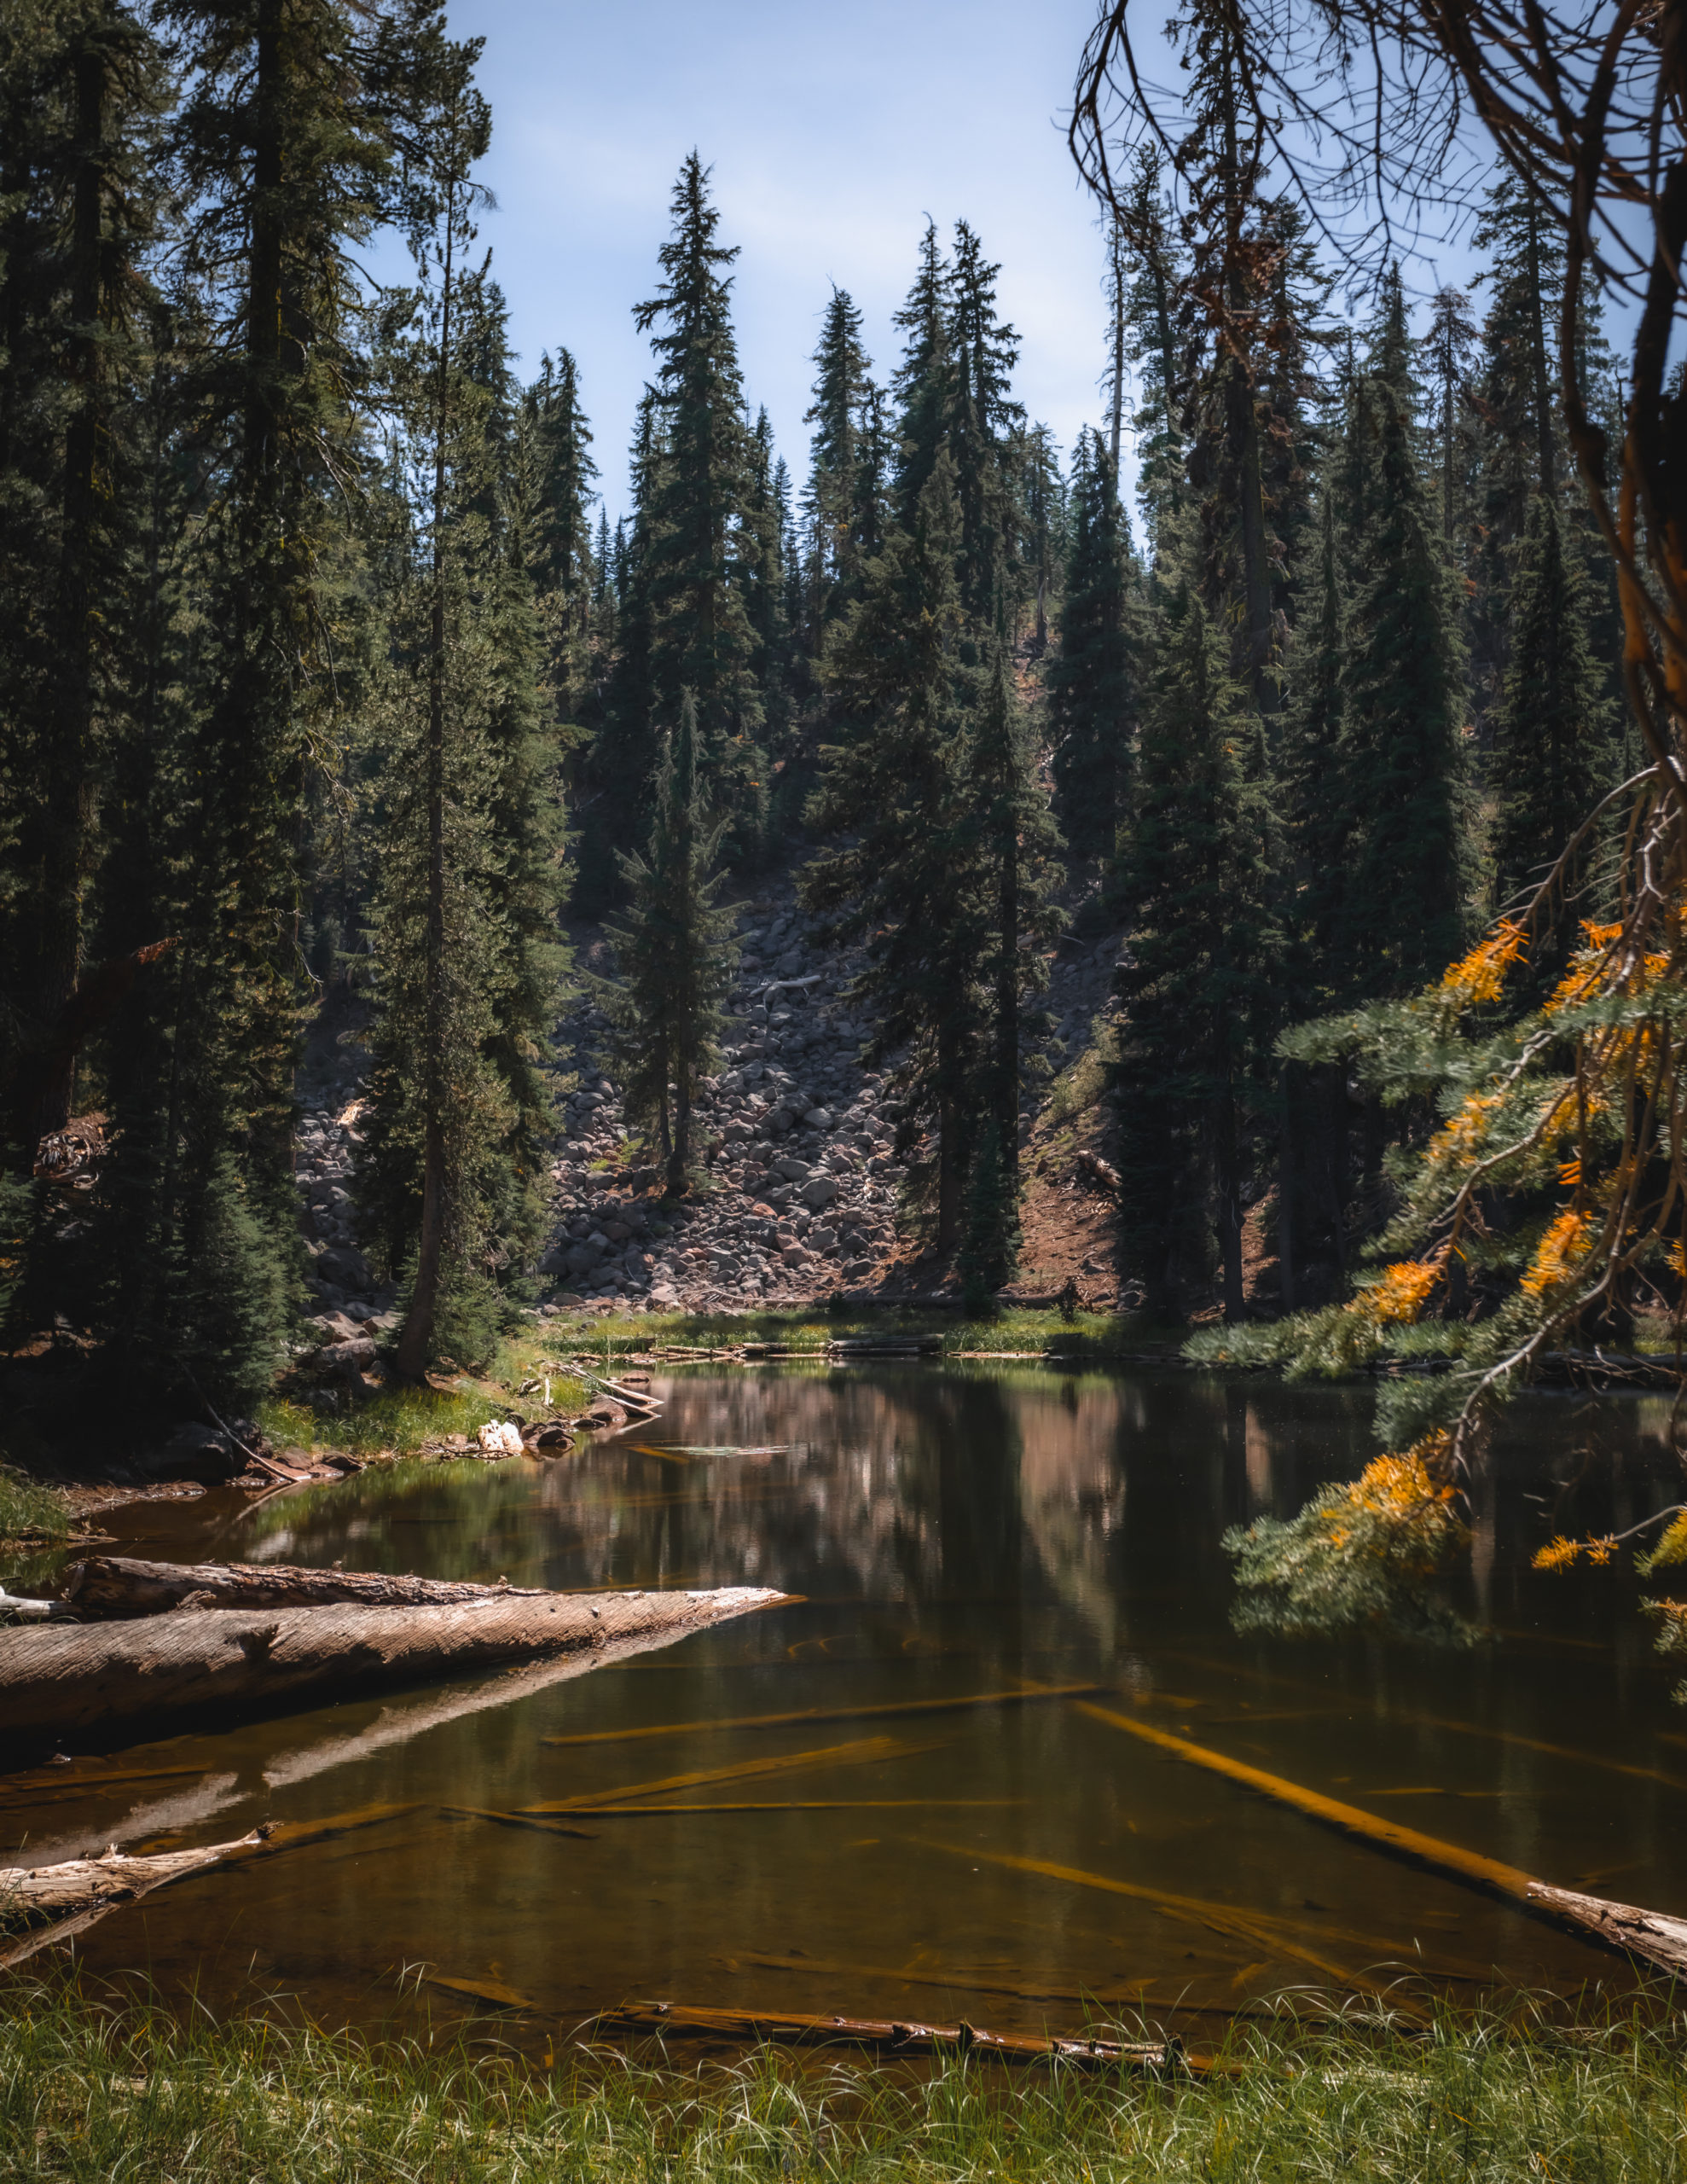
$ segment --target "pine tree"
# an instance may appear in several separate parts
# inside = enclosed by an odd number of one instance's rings
[[[1017,1235],[1019,1109],[1022,1089],[1021,1020],[1028,997],[1045,985],[1044,951],[1064,922],[1051,901],[1051,872],[1060,846],[1013,678],[1007,647],[997,642],[967,751],[959,794],[972,835],[970,856],[983,934],[979,976],[988,999],[988,1055],[978,1087],[977,1150],[972,1154],[962,1271],[969,1290],[993,1293],[1013,1272]]]
[[[1272,911],[1274,857],[1260,725],[1226,669],[1224,645],[1188,584],[1159,598],[1145,668],[1134,810],[1121,859],[1119,892],[1132,916],[1128,954],[1117,983],[1128,1012],[1115,1087],[1123,1149],[1123,1244],[1154,1317],[1175,1316],[1204,1285],[1217,1235],[1226,1319],[1243,1316],[1242,1208],[1249,1102],[1261,1102],[1276,1014],[1272,972],[1281,949]]]
[[[770,421],[764,407],[760,411],[751,439],[748,480],[744,501],[742,558],[747,619],[755,640],[755,668],[763,719],[763,741],[770,750],[782,750],[786,741],[791,710],[791,630],[787,614],[786,549],[791,526],[789,472],[774,453]],[[766,784],[759,780],[751,786],[762,792]]]
[[[1350,550],[1342,765],[1349,842],[1339,947],[1348,991],[1355,998],[1406,992],[1429,979],[1460,952],[1470,880],[1470,807],[1463,731],[1463,662],[1456,595],[1438,523],[1419,463],[1403,299],[1396,274],[1387,288],[1365,375],[1356,390],[1352,469],[1358,484],[1358,519]]]
[[[907,529],[897,528],[865,574],[863,595],[838,626],[826,651],[826,680],[842,712],[842,740],[822,749],[822,779],[810,816],[819,831],[846,838],[806,867],[799,884],[804,903],[829,918],[838,937],[864,938],[867,961],[850,990],[876,1018],[867,1052],[877,1061],[895,1056],[902,1112],[897,1136],[906,1149],[920,1127],[936,1131],[936,1248],[948,1253],[958,1240],[963,1188],[971,1150],[977,1087],[988,1053],[988,999],[978,981],[985,933],[976,890],[969,887],[969,845],[957,793],[971,687],[959,653],[964,619],[955,567],[960,527],[949,454],[940,445]]]
[[[1614,726],[1588,637],[1585,580],[1575,557],[1566,550],[1563,525],[1551,499],[1543,491],[1532,504],[1512,584],[1509,625],[1510,659],[1493,716],[1487,782],[1493,800],[1494,904],[1500,912],[1515,907],[1550,871],[1610,783],[1615,750]],[[1537,967],[1560,965],[1580,906],[1574,900],[1588,878],[1597,840],[1589,840],[1565,874],[1565,902],[1556,928],[1539,933],[1530,955]]]
[[[1043,670],[1049,700],[1057,816],[1075,858],[1110,857],[1127,804],[1134,721],[1129,599],[1132,575],[1128,538],[1108,450],[1099,433],[1081,432],[1075,454],[1070,491],[1070,543],[1058,623],[1059,643]]]
[[[279,1353],[299,1266],[292,1154],[293,1083],[304,988],[295,938],[305,880],[314,757],[339,696],[332,666],[346,564],[345,482],[358,470],[354,249],[389,205],[395,119],[438,32],[432,8],[369,25],[333,0],[172,0],[159,11],[192,64],[171,134],[183,216],[175,258],[198,351],[183,398],[193,405],[200,477],[215,480],[190,540],[196,628],[189,687],[154,767],[178,793],[157,805],[166,831],[152,852],[155,903],[180,941],[169,980],[145,984],[112,1038],[107,1108],[115,1130],[110,1330],[123,1356],[143,1374],[185,1373],[232,1400],[264,1384]],[[212,1323],[203,1313],[236,1283],[204,1284],[200,1256],[211,1237],[244,1258],[241,1311]]]
[[[767,767],[759,743],[764,713],[747,601],[754,537],[746,515],[753,464],[730,306],[731,280],[723,272],[739,254],[716,241],[719,214],[708,198],[706,174],[695,151],[683,164],[672,198],[673,235],[658,253],[665,278],[655,296],[634,312],[639,331],[650,333],[658,365],[655,386],[657,445],[643,507],[639,577],[649,616],[649,691],[657,716],[675,717],[683,689],[693,694],[704,770],[713,798],[729,816],[728,843],[739,862],[757,853],[764,828]]]
[[[1039,421],[1015,433],[1007,456],[1016,497],[1017,555],[1011,588],[1016,599],[1031,604],[1030,648],[1034,657],[1041,657],[1048,646],[1050,604],[1058,588],[1058,573],[1067,544],[1065,496],[1058,450],[1051,428]]]
[[[9,1304],[32,1333],[66,1314],[82,1327],[93,1316],[87,1219],[65,1223],[62,1193],[31,1177],[38,1146],[69,1119],[79,1066],[129,979],[152,983],[159,954],[99,962],[113,791],[134,762],[146,633],[130,578],[146,514],[145,401],[158,312],[146,263],[161,206],[157,121],[170,84],[159,44],[126,7],[95,3],[16,12],[0,30],[0,584],[8,606],[0,639],[0,1195],[9,1206],[0,1247],[9,1263]]]
[[[572,724],[594,712],[590,642],[594,568],[589,513],[597,468],[588,452],[593,435],[578,399],[578,370],[571,353],[563,348],[554,360],[548,352],[542,357],[540,375],[524,398],[524,411],[533,441],[532,539],[528,561],[546,630],[549,677],[558,721]]]
[[[1011,380],[1019,346],[1017,334],[996,317],[996,292],[1000,267],[985,260],[978,237],[964,219],[956,224],[954,253],[948,270],[948,338],[951,362],[945,437],[954,465],[960,521],[958,568],[963,607],[981,628],[1011,628],[1015,520],[1010,450],[1025,414],[1011,396]]]
[[[1508,622],[1515,564],[1535,493],[1556,497],[1568,467],[1554,401],[1547,328],[1557,322],[1563,276],[1562,239],[1542,220],[1534,195],[1508,173],[1493,188],[1473,241],[1492,257],[1481,282],[1488,293],[1475,398],[1481,423],[1474,492],[1476,536],[1470,564],[1472,673],[1483,713],[1497,700],[1510,655]]]
[[[646,851],[622,860],[629,906],[605,931],[617,958],[617,979],[594,982],[594,991],[612,1023],[608,1054],[629,1118],[656,1131],[671,1194],[687,1190],[692,1152],[692,1118],[702,1079],[717,1066],[723,1001],[734,976],[738,952],[731,937],[736,914],[716,903],[722,876],[716,866],[727,822],[705,811],[696,707],[687,693],[675,735],[664,740],[657,778],[655,813]]]
[[[1464,544],[1468,524],[1475,439],[1469,421],[1469,364],[1478,332],[1470,311],[1468,296],[1462,291],[1447,286],[1435,293],[1426,347],[1435,397],[1442,532],[1450,550],[1457,554]]]
[[[889,495],[891,520],[906,532],[914,528],[920,499],[948,434],[953,414],[955,370],[949,315],[950,269],[943,257],[934,223],[929,221],[922,239],[916,278],[893,322],[906,337],[902,357],[892,378],[892,391],[898,408]]]
[[[1135,369],[1141,388],[1133,415],[1139,463],[1138,491],[1145,524],[1147,558],[1151,566],[1169,566],[1175,555],[1186,495],[1184,434],[1181,421],[1183,375],[1179,349],[1187,269],[1178,245],[1157,148],[1151,142],[1139,148],[1125,195],[1123,217],[1132,271],[1125,298],[1127,335],[1126,362]]]
[[[537,530],[537,485],[517,468],[519,398],[508,368],[501,296],[470,256],[482,190],[472,173],[490,138],[490,112],[471,80],[477,44],[443,51],[426,165],[412,164],[410,235],[421,286],[398,299],[389,330],[392,390],[409,439],[405,469],[426,484],[415,511],[409,575],[395,613],[393,658],[378,698],[387,814],[381,872],[376,1063],[366,1167],[369,1201],[382,1209],[391,1257],[410,1266],[407,1305],[393,1362],[411,1380],[443,1351],[478,1362],[496,1333],[498,1274],[532,1258],[540,1226],[538,1140],[549,1115],[538,1059],[554,1012],[559,816],[554,791],[555,744],[541,731],[538,622],[525,551]]]
[[[818,548],[814,576],[819,592],[809,647],[818,652],[825,629],[843,612],[857,592],[863,559],[878,549],[878,526],[864,537],[861,507],[861,471],[870,456],[865,443],[867,405],[873,394],[870,362],[861,341],[861,314],[851,298],[834,285],[813,361],[816,372],[812,400],[803,421],[815,428],[811,441],[811,470],[804,502]]]

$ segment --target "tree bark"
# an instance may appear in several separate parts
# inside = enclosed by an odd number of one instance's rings
[[[55,1625],[10,1633],[0,1660],[0,1716],[10,1736],[49,1736],[144,1720],[149,1723],[207,1707],[291,1702],[490,1671],[571,1652],[593,1653],[627,1639],[662,1644],[718,1621],[780,1602],[787,1596],[763,1589],[730,1588],[701,1592],[503,1594],[460,1604],[383,1607],[347,1604],[263,1610],[173,1611],[134,1621],[70,1628]]]
[[[431,1356],[447,1220],[445,920],[444,825],[446,615],[445,587],[446,438],[448,423],[457,177],[448,175],[438,361],[432,546],[432,619],[425,767],[427,814],[427,892],[425,975],[423,1188],[417,1261],[410,1301],[394,1353],[395,1369],[402,1378],[420,1381]]]
[[[411,1576],[351,1572],[285,1565],[173,1565],[130,1558],[92,1557],[72,1565],[64,1596],[83,1615],[142,1616],[173,1609],[193,1596],[196,1606],[241,1608],[319,1606],[348,1602],[374,1606],[449,1606],[476,1601],[553,1598],[542,1590],[432,1580]]]

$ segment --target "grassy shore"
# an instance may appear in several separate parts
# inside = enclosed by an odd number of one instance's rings
[[[1176,1353],[1188,1330],[1152,1327],[1137,1318],[1077,1311],[1070,1320],[1058,1310],[1006,1309],[994,1317],[970,1318],[954,1310],[914,1306],[832,1306],[813,1304],[782,1310],[558,1317],[540,1339],[564,1356],[596,1352],[600,1356],[620,1357],[663,1346],[719,1348],[764,1344],[820,1356],[835,1340],[922,1337],[937,1340],[944,1355],[1053,1356],[1100,1359]]]
[[[1158,2078],[952,2062],[923,2081],[852,2058],[755,2056],[737,2066],[661,2067],[585,2058],[559,2042],[548,2070],[500,2050],[494,2038],[438,2048],[188,2018],[100,2003],[62,1984],[11,1989],[0,2001],[0,2176],[185,2184],[343,2184],[349,2179],[454,2184],[751,2184],[751,2180],[910,2180],[910,2184],[1001,2184],[1014,2179],[1070,2180],[1077,2184],[1237,2184],[1262,2179],[1307,2184],[1660,2184],[1684,2175],[1687,2077],[1682,2022],[1557,2032],[1522,2013],[1406,2042],[1379,2028],[1238,2038],[1211,2076]]]

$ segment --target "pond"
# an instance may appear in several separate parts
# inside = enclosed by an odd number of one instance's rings
[[[0,1783],[0,1852],[39,1862],[99,1849],[224,1840],[260,1821],[360,1815],[362,1826],[285,1855],[189,1880],[94,1926],[79,1946],[96,1972],[133,1971],[223,2007],[281,1994],[319,2019],[404,2024],[509,2002],[509,2027],[568,2026],[622,2000],[927,2018],[1032,2032],[1136,2013],[1196,2030],[1289,1993],[1307,2009],[1390,1989],[1403,2001],[1524,1986],[1565,1997],[1632,1984],[1622,1961],[1448,1880],[1404,1866],[1122,1733],[1087,1706],[1124,1713],[1551,1881],[1675,1912],[1687,1908],[1687,1724],[1621,1569],[1537,1575],[1528,1558],[1552,1530],[1620,1526],[1678,1497],[1666,1399],[1534,1395],[1512,1412],[1475,1499],[1467,1606],[1493,1635],[1468,1653],[1238,1638],[1230,1629],[1226,1525],[1296,1508],[1325,1479],[1353,1476],[1370,1453],[1370,1391],[1191,1374],[898,1363],[681,1373],[657,1381],[662,1420],[552,1463],[398,1467],[247,1504],[231,1493],[115,1513],[123,1550],[165,1560],[273,1560],[565,1588],[771,1584],[803,1599],[582,1677],[449,1686],[168,1740]],[[588,1794],[624,1809],[536,1827],[522,1809]]]

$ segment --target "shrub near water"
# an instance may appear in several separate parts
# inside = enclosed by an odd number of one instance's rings
[[[710,2184],[710,2180],[906,2178],[953,2184],[1048,2177],[1086,2184],[1173,2184],[1173,2180],[1342,2180],[1342,2184],[1655,2184],[1682,2175],[1687,2089],[1681,2023],[1571,2032],[1499,2024],[1445,2025],[1420,2042],[1372,2028],[1238,2042],[1211,2077],[1169,2080],[952,2063],[921,2082],[846,2060],[758,2056],[737,2067],[652,2070],[569,2053],[548,2071],[477,2042],[478,2053],[281,2030],[253,2023],[178,2024],[161,2013],[102,2008],[66,1985],[14,1991],[0,2025],[0,2177],[171,2179],[173,2184],[405,2179],[408,2184]]]

